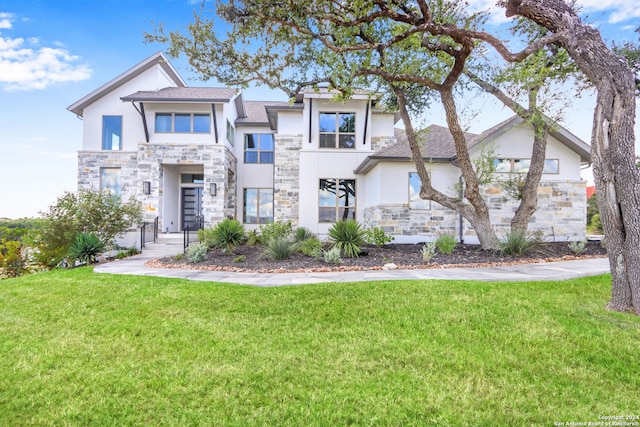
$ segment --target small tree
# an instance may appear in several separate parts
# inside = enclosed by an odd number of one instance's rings
[[[34,232],[30,237],[30,246],[36,249],[35,258],[41,264],[48,267],[55,267],[68,255],[70,247],[79,233],[94,233],[107,248],[113,246],[115,238],[123,233],[134,224],[142,220],[142,211],[139,202],[132,198],[126,203],[122,202],[120,196],[104,191],[81,190],[77,193],[65,192],[47,211],[42,213],[45,220],[42,228]]]

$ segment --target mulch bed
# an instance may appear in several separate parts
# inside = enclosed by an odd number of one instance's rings
[[[606,256],[606,251],[599,242],[588,242],[585,252],[577,257],[572,253],[566,242],[547,243],[541,250],[518,256],[510,256],[498,251],[482,250],[479,245],[458,245],[451,255],[437,253],[428,264],[423,261],[421,251],[423,244],[390,244],[382,247],[366,246],[362,248],[363,253],[357,258],[344,258],[340,265],[331,265],[299,253],[286,260],[275,261],[260,257],[262,247],[240,245],[231,256],[216,248],[208,252],[206,260],[198,264],[191,263],[184,257],[168,257],[154,260],[147,263],[151,267],[239,272],[272,273],[348,271],[380,270],[385,269],[412,269],[466,267],[480,267],[580,259]],[[245,256],[242,262],[237,261],[240,254]]]

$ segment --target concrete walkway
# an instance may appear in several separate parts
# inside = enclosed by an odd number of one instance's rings
[[[608,258],[600,258],[570,261],[475,268],[447,268],[377,271],[286,273],[244,273],[224,272],[184,269],[167,269],[146,267],[145,263],[150,260],[182,253],[183,249],[182,235],[160,237],[157,243],[148,243],[140,255],[97,265],[93,270],[98,273],[123,274],[177,278],[201,281],[223,282],[267,287],[334,282],[352,282],[382,280],[423,280],[427,279],[498,281],[515,281],[560,280],[610,273]]]

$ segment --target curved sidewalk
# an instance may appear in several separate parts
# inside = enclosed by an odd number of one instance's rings
[[[473,268],[446,268],[376,271],[288,273],[244,273],[187,269],[174,269],[152,268],[145,265],[147,261],[157,258],[175,255],[182,252],[182,245],[166,243],[151,244],[139,255],[98,265],[93,270],[98,273],[124,274],[161,277],[251,285],[264,287],[324,283],[331,282],[350,282],[384,280],[427,280],[431,279],[446,280],[514,281],[561,280],[610,273],[608,258],[601,258],[556,262]]]

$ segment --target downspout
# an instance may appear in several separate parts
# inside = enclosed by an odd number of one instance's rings
[[[218,130],[216,113],[215,108],[215,104],[211,104],[212,106],[212,112],[214,128],[215,143],[218,144],[219,142]]]
[[[148,127],[146,119],[146,117],[144,109],[144,105],[141,101],[140,104],[140,109],[135,105],[134,100],[130,101],[136,110],[141,116],[145,135],[145,139],[148,144],[149,140],[149,134]]]
[[[370,105],[370,101],[369,99],[366,106],[365,119],[364,129],[363,136],[363,145],[366,145],[367,135],[368,122]]]
[[[309,135],[308,142],[311,143],[312,143],[312,121],[313,117],[312,112],[312,98],[309,98]]]

